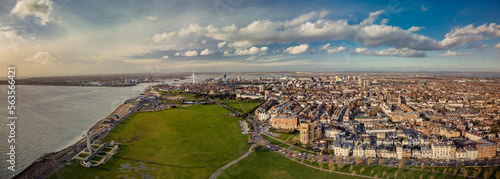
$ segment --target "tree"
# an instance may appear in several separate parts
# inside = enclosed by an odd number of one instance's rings
[[[334,164],[333,160],[330,160],[329,164],[328,165],[329,168],[332,168],[332,165],[334,168]]]
[[[309,164],[311,164],[312,160],[313,154],[308,153],[310,154],[306,155],[309,157],[307,157],[309,161]]]
[[[394,174],[394,178],[397,178],[398,176],[398,172],[397,170]]]
[[[473,172],[473,176],[476,178],[479,174],[479,170],[476,170]]]
[[[432,173],[434,173],[435,169],[433,167],[432,169]]]
[[[344,164],[340,163],[338,165],[337,163],[337,167],[340,171],[340,169],[344,168]]]
[[[251,137],[252,136],[249,136],[248,141],[248,142],[250,145],[253,141]]]
[[[429,179],[434,179],[435,177],[434,176],[430,176]]]
[[[366,170],[365,169],[363,166],[360,170],[360,174],[364,174],[362,173]]]
[[[368,165],[369,164],[373,163],[373,159],[372,158],[368,158],[367,161]]]
[[[462,168],[461,171],[464,177],[466,177],[468,172],[465,168]]]
[[[351,159],[352,158],[348,157],[346,159],[347,163],[349,163]]]
[[[444,168],[443,173],[446,173],[448,169],[449,168]]]
[[[352,176],[352,178],[354,174],[355,176],[356,172],[357,171],[353,171],[351,172]]]
[[[495,174],[495,178],[498,179],[500,179],[500,171],[497,171]]]
[[[374,171],[375,170],[371,170],[371,174],[369,175],[373,175]]]
[[[342,162],[342,157],[341,156],[337,156],[336,159],[337,162],[340,163]]]
[[[300,151],[294,151],[294,158],[297,159],[299,152]]]
[[[358,157],[356,158],[355,159],[356,164],[358,164],[362,162],[362,159]]]
[[[483,178],[486,179],[487,179],[492,175],[493,171],[494,170],[488,170],[483,173]]]
[[[336,170],[335,165],[331,165],[329,169],[331,170],[329,171],[333,171]]]
[[[375,173],[374,178],[378,178],[378,174],[376,174]]]
[[[421,170],[422,172],[425,167],[425,164],[423,162],[421,165]]]
[[[350,165],[350,172],[352,172],[354,166],[352,165]]]
[[[322,154],[317,156],[317,161],[319,165],[320,168],[323,168],[323,163],[324,165],[323,160],[323,155]]]
[[[401,159],[398,164],[398,166],[400,169],[403,165],[404,166],[405,161],[403,160],[405,159]]]
[[[419,178],[422,179],[424,178],[422,173]]]
[[[381,159],[378,160],[379,166],[383,164],[383,160]]]
[[[385,170],[382,174],[382,175],[384,178],[387,173]]]

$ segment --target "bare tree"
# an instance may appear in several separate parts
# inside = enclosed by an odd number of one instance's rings
[[[351,173],[354,167],[353,165],[350,165],[350,171]]]
[[[341,156],[337,156],[336,159],[337,162],[340,163],[342,162],[342,157]]]
[[[421,165],[421,170],[422,172],[425,167],[425,164],[423,162]]]
[[[401,159],[398,164],[399,169],[400,168],[404,166],[405,160],[403,159]]]
[[[355,161],[357,165],[362,162],[362,158],[357,157],[356,159],[355,157]]]
[[[385,170],[382,174],[382,175],[384,178],[387,173]]]
[[[495,178],[498,179],[500,179],[500,171],[497,171],[495,174]]]
[[[374,171],[375,170],[371,170],[371,174],[369,175],[373,175]]]
[[[352,158],[348,157],[346,159],[347,163],[349,163],[351,159]]]
[[[371,164],[373,161],[373,159],[372,158],[368,158],[367,160],[367,164]]]
[[[448,170],[448,168],[444,168],[443,173],[446,173]]]
[[[352,178],[354,174],[355,176],[356,172],[355,170],[351,172],[352,176]]]
[[[462,167],[461,171],[464,177],[466,177],[468,173],[467,169],[463,168]]]
[[[435,179],[435,177],[434,176],[430,176],[429,179]]]
[[[376,174],[375,173],[374,178],[378,178],[378,174]]]
[[[338,164],[337,165],[337,166],[339,170],[343,168],[344,168],[344,164],[340,163]]]
[[[335,165],[331,165],[329,169],[331,170],[329,171],[333,171],[336,170]]]
[[[362,173],[366,170],[365,169],[363,166],[360,170],[360,174],[364,174]]]
[[[383,160],[381,159],[378,160],[379,166],[383,164]]]
[[[422,179],[424,178],[422,173],[419,178]]]
[[[486,179],[487,179],[492,175],[493,171],[494,170],[488,170],[483,173],[483,178]]]
[[[324,165],[323,160],[323,155],[318,155],[317,157],[317,161],[319,165],[320,168],[323,168],[323,163]]]
[[[394,174],[394,178],[397,178],[399,173],[398,172],[397,170]]]
[[[480,171],[479,170],[476,170],[473,172],[473,176],[476,178],[479,174]]]
[[[458,172],[458,168],[456,168],[453,170],[453,174],[456,175]]]

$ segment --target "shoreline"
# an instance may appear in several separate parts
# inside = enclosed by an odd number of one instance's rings
[[[61,161],[61,159],[66,158],[70,155],[76,152],[79,152],[78,148],[87,137],[85,135],[68,146],[58,151],[47,153],[38,158],[32,163],[27,167],[23,170],[15,173],[11,178],[45,178],[54,171],[52,171],[47,174],[45,171],[50,169],[54,169],[53,165]],[[124,119],[123,117],[128,115],[135,111],[134,109],[138,104],[127,103],[123,103],[118,106],[110,113],[98,121],[91,127],[86,131],[90,131],[90,135],[93,136],[99,133],[103,133],[107,129],[107,125],[102,123],[105,120],[109,118],[114,115],[118,115],[119,116],[118,120],[113,123],[115,126]],[[63,166],[68,160],[63,160]],[[40,175],[47,175],[44,177],[40,177]],[[56,171],[59,167],[55,168]]]

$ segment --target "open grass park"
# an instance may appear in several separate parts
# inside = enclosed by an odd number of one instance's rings
[[[87,168],[80,165],[78,161],[72,161],[50,177],[53,178],[179,178],[207,178],[220,167],[236,159],[248,150],[247,135],[242,135],[238,121],[241,118],[228,117],[221,115],[231,112],[217,105],[196,105],[188,108],[172,109],[155,112],[136,112],[114,129],[103,141],[108,142],[114,140],[120,144],[120,148],[116,154],[103,165],[92,168]]]

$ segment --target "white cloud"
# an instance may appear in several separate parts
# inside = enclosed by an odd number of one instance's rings
[[[380,11],[372,12],[370,13],[368,18],[362,21],[359,25],[363,26],[366,25],[370,25],[372,24],[377,20],[378,16],[382,14],[383,12],[384,14],[384,10],[378,10]]]
[[[494,48],[500,49],[500,43],[499,43],[495,45]]]
[[[354,52],[355,53],[362,53],[368,51],[368,49],[367,48],[363,48],[359,47],[355,49]]]
[[[28,40],[18,35],[17,32],[10,27],[8,26],[4,26],[6,27],[0,27],[0,45],[3,45],[7,47],[8,48],[16,49],[17,50],[18,45],[19,45],[26,42]]]
[[[441,55],[437,55],[437,57],[441,57],[454,56],[459,56],[468,55],[472,55],[472,52],[461,52],[447,51],[447,52]]]
[[[390,48],[391,49],[387,49],[378,51],[367,51],[363,52],[363,55],[374,56],[387,56],[406,57],[418,57],[423,58],[421,57],[426,57],[426,55],[425,53],[421,51],[417,51],[412,49],[404,48],[400,49]]]
[[[252,56],[250,57],[249,57],[245,60],[251,61],[256,59],[256,56]]]
[[[200,55],[209,55],[214,53],[215,52],[208,50],[210,49],[206,49],[202,51],[201,50]]]
[[[328,44],[322,45],[319,49],[319,50],[323,50],[328,49],[328,48],[330,45],[330,43],[326,43]]]
[[[158,16],[147,16],[146,18],[151,21],[156,21],[158,18]]]
[[[466,26],[462,28],[458,28],[458,27],[454,29],[450,32],[445,35],[445,39],[439,42],[439,44],[447,49],[454,47],[459,46],[478,41],[485,39],[488,39],[496,37],[500,37],[500,25],[496,25],[495,23],[490,23],[489,25],[485,23],[482,25],[475,28],[472,24]]]
[[[430,8],[424,5],[422,5],[420,9],[423,11],[426,11]]]
[[[218,48],[222,48],[223,47],[228,43],[224,41],[225,42],[219,42],[217,45]]]
[[[286,50],[285,48],[285,52],[287,52],[291,54],[300,54],[306,52],[309,47],[309,44],[301,44],[301,45],[289,47]]]
[[[198,52],[193,50],[194,51],[186,51],[183,55],[183,56],[190,57],[198,56]]]
[[[152,39],[154,43],[158,43],[162,41],[168,41],[172,39],[176,34],[176,32],[171,32],[167,33],[155,34]]]
[[[54,20],[54,18],[50,16],[54,9],[53,2],[50,0],[18,0],[16,4],[10,13],[19,16],[20,18],[24,18],[27,16],[32,15],[36,17],[40,24],[45,25],[49,22],[55,21]]]
[[[234,55],[260,55],[265,54],[268,49],[268,47],[264,46],[260,48],[253,46],[251,48],[247,49],[237,49],[234,53]]]
[[[329,54],[334,53],[342,52],[347,50],[347,48],[342,46],[338,46],[340,47],[332,48],[327,49],[327,53]]]
[[[161,58],[163,59],[168,59],[169,57],[170,56],[166,55]]]
[[[180,56],[182,54],[180,52],[176,52],[174,56]]]
[[[42,65],[55,65],[56,63],[57,58],[53,56],[48,52],[37,52],[37,53],[30,57],[24,60],[30,62],[38,63]]]

